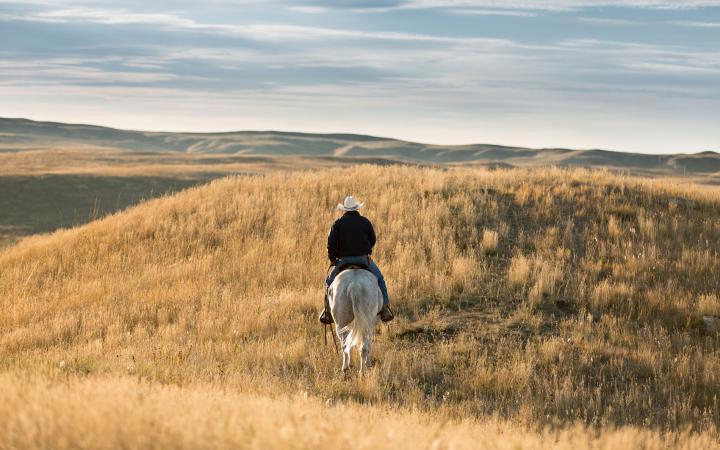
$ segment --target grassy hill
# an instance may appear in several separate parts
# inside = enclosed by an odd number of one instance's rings
[[[358,164],[393,165],[406,164],[449,167],[462,166],[495,167],[597,167],[651,177],[672,176],[706,184],[718,184],[720,171],[720,154],[705,152],[694,155],[645,155],[597,150],[533,149],[492,145],[438,146],[377,137],[348,134],[315,134],[266,131],[251,131],[220,133],[165,133],[122,130],[96,126],[0,118],[0,247],[9,245],[29,235],[79,225],[136,204],[142,200],[161,196],[231,174],[262,174],[270,171],[346,167]]]
[[[393,163],[387,160],[368,158],[328,158],[270,157],[178,153],[172,154],[162,153],[130,152],[115,150],[79,150],[57,148],[48,150],[32,150],[0,153],[0,247],[11,244],[26,236],[82,224],[136,204],[144,200],[169,194],[231,174],[261,174],[266,172],[315,168],[341,167],[364,162],[382,165]]]
[[[119,444],[159,430],[185,437],[177,441],[188,447],[210,435],[222,447],[244,438],[279,446],[272,436],[257,435],[274,419],[233,404],[261,396],[270,408],[297,407],[309,417],[400,416],[409,430],[427,430],[425,423],[439,424],[435,435],[417,431],[406,447],[444,445],[456,438],[458,445],[472,447],[479,430],[494,430],[489,442],[515,443],[502,437],[506,432],[531,445],[610,446],[618,442],[646,442],[649,449],[674,444],[700,449],[717,440],[720,421],[720,337],[703,325],[703,316],[720,317],[720,257],[720,191],[714,188],[614,175],[606,171],[547,169],[442,169],[366,166],[342,169],[231,177],[153,201],[78,228],[30,238],[0,252],[0,372],[0,398],[11,399],[18,384],[31,400],[21,409],[24,418],[41,409],[40,419],[19,420],[14,414],[0,414],[0,430],[31,430],[46,425],[67,442],[88,442],[109,435]],[[379,241],[375,257],[385,273],[399,319],[380,328],[373,348],[376,365],[364,379],[338,375],[340,361],[332,349],[324,346],[316,317],[326,265],[324,241],[335,214],[333,207],[348,192],[367,202],[366,213],[376,225]],[[97,402],[99,411],[140,409],[148,420],[124,431],[111,423],[93,429],[97,416],[74,413],[73,427],[63,427],[63,411],[92,410],[97,392],[111,392]],[[303,435],[300,448],[310,447],[317,420],[293,419],[286,436]],[[194,409],[229,411],[227,426],[194,420]],[[331,421],[324,429],[335,437],[345,422]],[[364,445],[386,446],[384,430]],[[45,408],[49,392],[61,399],[59,407]],[[550,426],[553,434],[549,438],[533,431]],[[309,397],[307,409],[296,396]]]

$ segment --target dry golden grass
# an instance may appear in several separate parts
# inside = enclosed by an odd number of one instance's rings
[[[485,255],[491,255],[496,253],[499,239],[497,231],[489,230],[483,230],[482,241],[481,246]]]
[[[211,154],[176,152],[146,152],[113,150],[108,148],[83,145],[63,147],[54,143],[50,149],[15,150],[3,152],[0,143],[0,247],[11,245],[26,236],[84,224],[105,215],[137,204],[144,199],[154,198],[231,174],[260,174],[272,171],[285,171],[312,168],[316,169],[357,164],[364,161],[374,161],[381,163],[381,159],[348,157],[252,156],[240,154]]]
[[[530,262],[528,258],[523,255],[519,254],[512,257],[508,270],[508,281],[509,287],[513,287],[515,288],[527,284],[530,273]]]
[[[303,390],[312,398],[367,403],[367,414],[389,414],[384,408],[397,406],[421,423],[439,413],[457,419],[491,417],[519,430],[573,427],[579,422],[591,427],[635,426],[595,438],[593,431],[566,431],[581,440],[575,447],[605,448],[615,439],[646,440],[661,448],[665,439],[716,439],[720,417],[720,338],[702,332],[702,316],[717,310],[719,290],[720,190],[581,170],[444,170],[398,167],[359,166],[355,168],[228,178],[160,199],[76,229],[28,239],[0,253],[0,370],[20,377],[29,374],[53,381],[27,389],[81,390],[97,381],[106,387],[123,375],[139,379],[161,398],[173,397],[161,392],[201,392],[209,384],[220,390],[236,387],[294,404],[292,397]],[[375,367],[365,379],[343,379],[337,372],[339,361],[331,349],[321,346],[321,329],[316,323],[326,262],[324,244],[336,202],[349,192],[367,203],[366,213],[376,225],[379,241],[375,257],[385,273],[399,318],[390,327],[380,327],[374,346]],[[494,251],[487,253],[485,230],[497,230]],[[115,396],[136,390],[120,380]],[[93,406],[79,393],[73,409]],[[6,397],[13,383],[6,382],[0,389]],[[168,399],[167,411],[181,409]],[[65,377],[71,387],[55,387]],[[677,433],[690,428],[691,438]]]
[[[377,406],[371,407],[345,403],[322,402],[303,393],[271,397],[211,386],[201,385],[184,388],[150,384],[129,378],[97,378],[50,384],[42,381],[0,376],[0,449],[51,448],[59,450],[70,449],[160,448],[167,449],[374,449],[519,449],[609,449],[627,448],[652,450],[673,447],[691,450],[710,450],[720,446],[710,434],[664,433],[631,427],[605,430],[602,434],[577,424],[562,430],[531,431],[500,420],[455,420],[444,414]]]

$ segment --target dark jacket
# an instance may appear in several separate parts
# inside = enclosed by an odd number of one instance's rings
[[[334,223],[328,236],[328,242],[327,246],[329,259],[333,263],[336,259],[348,256],[355,256],[370,255],[375,244],[376,238],[372,223],[366,218],[362,216],[356,211],[348,211]]]

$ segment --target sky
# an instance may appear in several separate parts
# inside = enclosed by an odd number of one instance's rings
[[[132,129],[166,131],[270,130],[361,133],[439,144],[485,143],[534,147],[596,148],[649,153],[690,153],[720,149],[720,0],[332,0],[80,1],[0,1],[0,116],[95,124]]]

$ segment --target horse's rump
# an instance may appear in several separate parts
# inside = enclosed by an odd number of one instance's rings
[[[353,316],[353,321],[344,327],[344,331],[348,332],[344,345],[355,346],[361,345],[364,337],[372,332],[372,328],[374,324],[371,313],[368,310],[370,305],[362,302],[364,297],[369,297],[369,294],[361,284],[352,280],[347,288],[347,294],[351,301]]]

